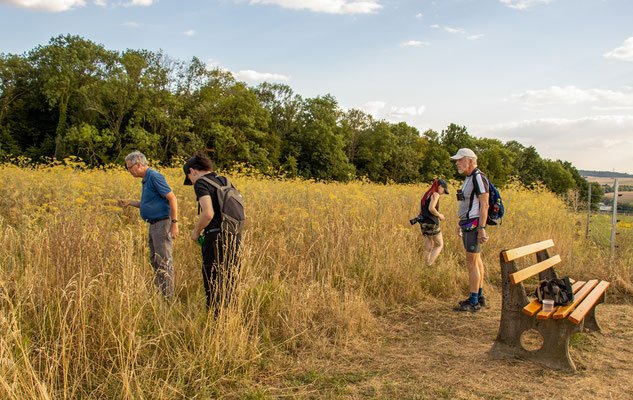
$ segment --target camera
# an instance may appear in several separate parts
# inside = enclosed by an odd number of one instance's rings
[[[465,197],[462,190],[460,189],[459,188],[456,192],[456,196],[458,201],[464,201],[465,199]]]
[[[423,217],[421,213],[420,215],[419,215],[412,219],[410,219],[410,224],[413,225],[417,223],[420,223],[423,219]]]

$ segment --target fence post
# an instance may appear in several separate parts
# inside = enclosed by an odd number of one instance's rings
[[[591,201],[592,183],[588,181],[589,186],[588,187],[588,193],[587,212],[587,218],[586,235],[586,239],[588,238],[589,232],[590,219],[591,209]]]
[[[610,255],[613,260],[615,249],[616,226],[617,222],[617,210],[618,188],[618,179],[616,178],[614,182],[614,195],[613,206],[612,223],[612,227],[610,249]]]

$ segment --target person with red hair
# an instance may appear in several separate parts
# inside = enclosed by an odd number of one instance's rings
[[[430,188],[426,191],[421,200],[420,211],[421,220],[420,224],[424,240],[425,251],[424,256],[427,265],[431,266],[439,255],[443,247],[443,239],[439,224],[439,222],[445,219],[444,215],[439,212],[439,201],[440,195],[449,193],[446,181],[442,179],[435,179]]]

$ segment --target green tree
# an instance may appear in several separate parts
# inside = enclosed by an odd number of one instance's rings
[[[302,109],[298,117],[298,128],[288,135],[289,149],[289,155],[296,159],[299,171],[305,177],[327,180],[348,180],[354,173],[353,166],[349,164],[344,148],[345,144],[343,135],[337,123],[341,112],[336,101],[330,94],[322,97],[310,98],[303,101]]]
[[[524,149],[517,157],[515,161],[515,169],[518,173],[519,180],[527,187],[532,188],[537,182],[542,181],[544,166],[544,162],[533,146]]]
[[[48,100],[50,107],[58,109],[58,121],[56,129],[56,140],[57,146],[55,152],[55,157],[62,156],[61,152],[64,137],[66,133],[70,103],[82,87],[98,80],[109,67],[112,59],[109,53],[101,46],[77,36],[69,35],[60,35],[50,40],[48,45],[38,47],[29,53],[29,60],[37,71],[37,75],[42,83],[42,92]]]
[[[437,178],[442,178],[448,180],[456,178],[456,171],[450,159],[451,154],[447,151],[441,143],[439,134],[431,129],[424,132],[422,140],[423,145],[422,148],[423,157],[420,167],[420,177],[422,181],[429,182]]]
[[[571,173],[563,167],[560,161],[544,160],[543,163],[543,170],[542,181],[550,190],[557,194],[565,194],[571,189],[575,187],[575,182]]]
[[[343,115],[341,121],[341,126],[345,141],[346,153],[349,161],[358,168],[355,158],[362,140],[365,135],[367,135],[369,130],[373,128],[374,124],[373,118],[369,115],[360,110],[352,109]]]
[[[396,182],[403,183],[415,182],[421,180],[420,171],[420,166],[422,165],[424,153],[424,141],[420,136],[419,131],[403,122],[390,125],[390,129],[395,139],[395,145],[392,150],[390,160],[385,164],[388,172],[388,177]]]
[[[466,148],[475,149],[475,140],[469,135],[465,126],[461,126],[451,123],[447,128],[441,132],[440,141],[445,150],[451,155],[455,154],[459,148]]]
[[[397,148],[397,138],[391,131],[390,124],[384,121],[380,121],[370,124],[372,125],[360,133],[355,139],[356,150],[352,152],[348,151],[354,158],[354,164],[359,175],[366,176],[371,180],[384,182],[391,177],[387,168],[386,163],[391,160],[395,149]]]
[[[591,185],[591,207],[594,211],[599,209],[599,204],[601,200],[605,193],[603,186],[596,182],[587,182],[587,187],[586,192],[588,190],[588,186]],[[585,200],[588,196],[588,191],[584,196]]]
[[[509,181],[513,170],[514,158],[515,156],[513,152],[504,147],[503,143],[496,139],[482,138],[476,140],[476,152],[478,156],[478,166],[497,187],[503,187]]]

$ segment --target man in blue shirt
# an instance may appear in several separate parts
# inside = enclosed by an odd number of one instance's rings
[[[150,224],[148,237],[149,243],[151,264],[154,269],[154,283],[164,297],[174,297],[174,276],[172,252],[173,248],[173,241],[178,233],[178,225],[177,216],[178,210],[176,197],[168,185],[163,175],[148,166],[146,156],[136,150],[125,158],[127,168],[132,176],[142,178],[142,193],[141,200],[119,199],[117,204],[124,208],[130,206],[140,208],[140,214],[142,219]]]

